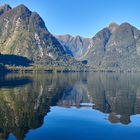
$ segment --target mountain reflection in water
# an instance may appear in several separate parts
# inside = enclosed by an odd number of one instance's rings
[[[66,108],[76,107],[101,111],[102,113],[107,114],[105,119],[109,123],[115,124],[119,123],[127,125],[133,120],[130,119],[131,115],[140,114],[140,74],[110,74],[88,73],[81,73],[63,74],[15,74],[1,75],[0,78],[0,139],[8,139],[11,133],[13,135],[18,139],[21,140],[25,138],[26,134],[28,134],[29,130],[34,130],[42,126],[44,122],[44,118],[53,106],[60,106]]]

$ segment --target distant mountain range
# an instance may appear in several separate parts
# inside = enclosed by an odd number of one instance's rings
[[[90,43],[91,39],[89,38],[84,38],[78,35],[77,36],[73,36],[66,34],[68,35],[59,35],[55,36],[64,48],[64,49],[66,52],[67,53],[73,56],[78,60],[82,60],[84,55],[86,55],[87,52],[90,46]]]
[[[124,23],[120,25],[116,24],[117,23],[112,23],[107,27],[98,32],[94,37],[90,38],[85,38],[80,36],[62,35],[55,35],[55,36],[50,33],[46,27],[44,22],[40,16],[35,12],[30,11],[26,6],[22,4],[12,9],[8,4],[4,4],[4,5],[0,7],[0,54],[9,54],[21,56],[26,57],[30,60],[36,64],[43,65],[63,66],[69,69],[69,67],[73,67],[76,69],[82,69],[87,66],[95,70],[114,70],[112,71],[120,70],[131,71],[133,70],[140,71],[140,31],[136,28],[128,23]],[[87,64],[82,64],[83,60],[87,62]]]

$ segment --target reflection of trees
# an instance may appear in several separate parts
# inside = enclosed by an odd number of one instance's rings
[[[24,85],[32,82],[32,80],[27,77],[21,77],[9,78],[4,75],[0,75],[0,88],[7,88],[5,87],[10,88],[14,88],[15,87]]]
[[[86,87],[85,84],[82,83],[82,81],[77,81],[72,88],[71,87],[69,91],[63,93],[61,100],[59,100],[58,105],[65,106],[65,107],[69,107],[73,106],[80,107],[80,103],[83,103],[92,102],[92,99],[89,94],[87,89],[87,85]]]
[[[19,81],[24,79],[25,77],[33,80],[30,80],[34,82],[27,83],[25,82],[26,86],[21,86],[15,87],[16,85],[10,88],[4,87],[0,89],[0,120],[0,132],[0,137],[3,138],[7,138],[9,133],[13,133],[17,138],[18,139],[23,139],[25,135],[28,131],[30,129],[34,129],[40,127],[43,123],[44,116],[49,112],[50,106],[51,105],[55,105],[63,92],[67,90],[67,87],[71,87],[74,82],[75,81],[70,81],[70,76],[64,77],[61,74],[57,75],[58,74],[51,75],[53,74],[45,75],[28,75],[24,74],[26,75],[7,75],[3,80],[3,82],[10,81],[10,80],[14,81],[14,78]]]
[[[47,109],[47,104],[41,99],[38,107],[36,107],[37,101],[36,101],[38,97],[38,92],[41,90],[38,86],[38,89],[34,88],[33,85],[28,85],[25,87],[23,87],[11,89],[10,90],[2,89],[0,92],[0,111],[1,109],[0,116],[0,127],[3,128],[3,133],[7,134],[10,132],[12,132],[18,139],[22,139],[23,138],[25,133],[30,129],[33,129],[38,127],[42,125],[43,121],[43,118],[46,113],[46,110],[48,113],[49,109],[48,107]],[[48,100],[50,99],[46,99],[46,101]]]
[[[90,76],[88,80],[88,90],[89,88],[91,95],[92,93],[93,100],[95,104],[95,105],[93,108],[97,109],[105,113],[110,113],[109,117],[109,121],[114,122],[115,119],[124,124],[126,124],[130,123],[130,116],[136,114],[140,113],[140,107],[138,103],[139,103],[140,99],[140,89],[139,91],[140,83],[140,76],[137,74],[97,74],[92,77]],[[118,118],[117,114],[121,115]]]
[[[84,102],[88,102],[88,103],[92,101],[95,105],[94,104],[93,108],[99,110],[104,113],[108,113],[109,115],[108,120],[113,123],[122,122],[120,123],[126,124],[130,123],[130,116],[136,114],[140,113],[140,108],[139,104],[140,100],[140,76],[137,74],[112,74],[114,73],[108,74],[91,73],[87,75],[84,75],[86,76],[81,75],[79,80],[77,80],[76,84],[74,84],[72,88],[67,92],[63,93],[63,95],[61,99],[58,104],[63,106],[67,106],[68,107],[74,105],[78,107],[80,106],[80,103]]]

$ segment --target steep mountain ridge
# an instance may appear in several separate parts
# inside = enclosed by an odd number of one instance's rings
[[[92,40],[91,46],[89,51],[85,58],[86,59],[88,60],[89,64],[95,66],[93,67],[98,67],[100,64],[105,53],[106,47],[106,45],[111,35],[111,33],[109,29],[107,28],[105,28],[103,29],[96,34],[91,40]]]
[[[136,70],[140,68],[140,32],[138,29],[128,23],[122,23],[118,28],[112,35],[109,40],[106,46],[107,50],[106,48],[105,58],[104,56],[101,66],[104,68],[108,68],[111,67],[117,69],[123,69],[127,70],[136,69]]]
[[[91,46],[90,49],[84,59],[88,60],[88,64],[95,68],[95,69],[106,70],[112,70],[114,71],[119,70],[132,71],[134,70],[139,71],[140,69],[140,30],[128,23],[122,23],[121,25],[115,24],[117,23],[112,23],[107,27],[98,32],[92,39],[92,43],[89,45]]]
[[[6,53],[11,54],[22,55],[30,58],[36,61],[35,59],[39,57],[39,58],[46,57],[48,57],[43,55],[48,55],[49,57],[49,51],[52,47],[52,49],[56,49],[55,56],[58,56],[57,52],[60,53],[65,54],[65,53],[62,47],[59,43],[49,32],[45,26],[44,22],[38,14],[34,12],[31,12],[27,7],[23,5],[19,5],[8,12],[4,13],[1,15],[0,20],[1,31],[0,36],[0,41],[1,45],[0,49],[1,53]],[[50,57],[54,55],[50,54]],[[48,51],[45,53],[43,52]]]
[[[5,54],[12,54],[26,57],[31,60],[38,64],[60,66],[69,66],[67,67],[74,66],[80,66],[81,62],[76,61],[72,56],[67,55],[63,48],[63,47],[55,37],[50,33],[46,27],[44,22],[40,16],[35,12],[30,11],[25,5],[22,4],[12,9],[9,5],[4,5],[0,7],[1,11],[0,22],[0,53]]]

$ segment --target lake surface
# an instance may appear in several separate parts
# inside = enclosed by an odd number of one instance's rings
[[[63,74],[60,73],[56,74],[14,74],[0,75],[0,140],[8,139],[9,140],[57,140],[124,140],[122,139],[131,140],[140,140],[140,73],[134,74],[126,73],[128,74],[100,73],[69,73]]]

